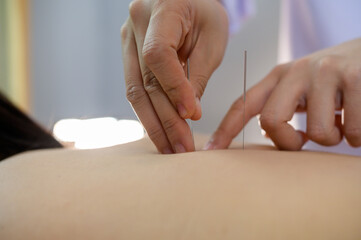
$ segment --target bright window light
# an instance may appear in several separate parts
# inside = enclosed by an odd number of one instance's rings
[[[64,119],[57,122],[54,127],[53,132],[54,136],[60,141],[74,143],[74,147],[78,149],[91,149],[108,147],[120,144],[122,144],[138,140],[144,137],[144,130],[141,124],[135,120],[119,120],[109,117],[104,118],[99,118],[82,120],[80,119]]]

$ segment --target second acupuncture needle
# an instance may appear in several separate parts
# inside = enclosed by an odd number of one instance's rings
[[[187,78],[189,82],[190,80],[190,66],[189,57],[187,60],[187,72],[186,70],[187,74]],[[192,136],[193,140],[194,143],[194,139],[193,130],[192,123],[191,119],[188,119],[186,120],[188,124],[191,131]]]
[[[247,71],[246,73],[247,67],[247,51],[244,51],[244,68],[243,85],[243,105],[244,103],[243,112],[243,123],[242,140],[242,147],[244,150],[245,144],[245,123],[246,105],[246,77]]]

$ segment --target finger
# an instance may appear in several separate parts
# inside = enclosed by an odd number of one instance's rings
[[[143,55],[139,51],[143,48],[144,42],[144,37],[147,30],[146,28],[146,24],[138,24],[134,31],[138,52],[138,60],[140,64],[140,68],[142,73],[144,87],[149,97],[153,107],[160,121],[164,131],[173,150],[178,153],[194,151],[194,144],[191,132],[185,120],[181,118],[164,91],[157,78],[144,62]],[[184,70],[183,72],[184,79],[186,78]]]
[[[195,92],[197,98],[201,99],[209,79],[213,73],[220,64],[223,58],[228,38],[228,19],[226,15],[219,14],[219,16],[207,21],[207,26],[205,30],[198,37],[197,42],[191,53],[190,58],[190,64],[191,68],[190,75],[190,81]],[[191,119],[197,120],[202,116],[200,115],[196,115]],[[227,26],[220,28],[214,28],[215,25]],[[196,113],[202,112],[197,109]]]
[[[124,68],[124,72],[127,91],[127,97],[137,115],[137,116],[142,123],[151,139],[157,148],[159,152],[166,154],[173,152],[172,147],[167,139],[166,134],[147,94],[143,86],[143,82],[138,61],[138,55],[133,32],[128,21],[122,28],[122,53]]]
[[[266,76],[265,79],[250,89],[246,94],[246,105],[243,100],[243,95],[234,102],[224,118],[216,131],[212,136],[210,140],[206,145],[204,149],[206,150],[227,148],[231,142],[233,138],[237,136],[250,119],[261,112],[268,98],[277,84],[279,79],[283,73],[288,67],[287,65],[281,65],[277,67]]]
[[[272,93],[265,106],[262,111],[260,120],[262,128],[265,130],[277,147],[282,150],[300,150],[307,140],[304,133],[297,131],[288,123],[292,118],[306,90],[305,79],[308,79],[303,67],[303,63],[293,66],[289,73],[282,79]]]
[[[307,96],[307,137],[311,140],[322,145],[328,146],[337,145],[342,139],[342,135],[340,130],[335,123],[335,115],[337,96],[339,78],[336,72],[328,67],[324,63],[320,67]]]
[[[344,127],[343,132],[349,144],[354,147],[358,147],[361,146],[361,112],[360,108],[361,104],[361,71],[359,66],[357,67],[349,67],[345,72],[343,79],[343,97],[344,119]]]
[[[171,3],[163,3],[164,7],[160,7],[152,14],[146,34],[142,51],[142,56],[147,66],[158,80],[162,88],[165,92],[170,100],[177,109],[180,116],[184,118],[192,118],[192,116],[196,114],[196,97],[191,85],[185,76],[183,67],[177,52],[183,44],[191,26],[191,20],[188,13],[190,12],[180,8],[175,8]]]
[[[192,118],[192,120],[197,120],[201,118],[201,110],[199,102],[204,92],[208,82],[211,76],[216,69],[220,64],[223,57],[226,45],[222,46],[214,46],[213,42],[227,42],[228,30],[226,29],[224,33],[219,33],[215,34],[209,33],[213,38],[210,38],[202,36],[198,41],[195,47],[190,56],[190,81],[195,92],[197,104],[195,113]],[[221,40],[218,38],[224,38]]]
[[[163,128],[167,135],[168,139],[176,153],[182,153],[192,151],[194,151],[194,144],[191,131],[187,123],[184,119],[180,118],[178,112],[174,108],[166,95],[159,84],[157,88],[154,84],[154,89],[148,93],[158,116],[162,124]]]

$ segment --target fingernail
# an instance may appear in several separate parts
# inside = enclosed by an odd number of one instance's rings
[[[166,149],[163,149],[162,154],[173,154],[174,153],[172,149],[168,148],[164,148]]]
[[[185,153],[186,151],[183,145],[181,144],[176,144],[174,147],[176,153]]]
[[[197,96],[196,98],[196,106],[201,108],[201,105],[200,100]]]
[[[200,100],[197,96],[196,101],[196,107],[197,111],[198,111],[202,112],[202,108],[201,105]]]
[[[185,108],[182,104],[178,104],[177,107],[179,115],[183,118],[186,118],[187,114],[187,112]]]
[[[213,140],[208,141],[207,143],[203,148],[203,150],[211,150],[215,149],[215,146]]]

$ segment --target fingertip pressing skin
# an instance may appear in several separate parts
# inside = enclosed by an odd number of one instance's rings
[[[269,96],[272,92],[284,70],[289,66],[287,65],[282,65],[277,67],[273,70],[260,82],[246,92],[246,102],[244,102],[243,96],[240,97],[234,102],[209,142],[205,145],[204,149],[206,150],[227,148],[230,144],[233,138],[237,136],[238,134],[248,122],[251,118],[255,116],[261,112],[268,99]]]
[[[153,108],[152,103],[144,88],[138,57],[134,33],[128,22],[122,28],[122,43],[123,49],[122,54],[124,65],[124,73],[127,92],[127,98],[146,130],[149,136],[156,146],[159,152],[164,153],[169,153],[173,152],[170,144],[167,138],[160,122]]]
[[[203,150],[211,150],[224,149],[228,148],[231,143],[233,139],[234,138],[228,135],[229,134],[222,133],[222,130],[218,129],[212,136],[206,144],[204,145]]]
[[[216,131],[212,136],[208,143],[205,145],[204,150],[221,149],[227,148],[231,142],[234,137],[242,130],[243,126],[242,127],[243,115],[244,104],[242,96],[234,102],[224,118]]]
[[[152,21],[146,24],[141,24],[138,19],[138,25],[134,27],[135,31],[138,59],[141,71],[143,82],[143,87],[146,93],[146,97],[150,100],[151,104],[146,106],[139,104],[134,109],[145,127],[151,139],[156,146],[159,152],[167,154],[172,153],[179,153],[189,151],[194,151],[194,145],[191,134],[185,121],[179,115],[169,98],[169,95],[174,94],[178,89],[182,94],[186,93],[186,100],[195,94],[190,93],[189,89],[192,90],[184,75],[183,69],[179,66],[179,61],[166,61],[167,58],[174,58],[178,59],[172,48],[162,43],[162,40],[156,37],[150,37],[150,39],[158,39],[159,43],[147,39],[153,34]],[[162,139],[167,139],[168,145],[162,144]],[[160,80],[165,78],[171,81],[165,83]],[[158,121],[158,127],[151,126]],[[169,72],[169,68],[174,70]],[[178,74],[174,74],[178,71]]]

